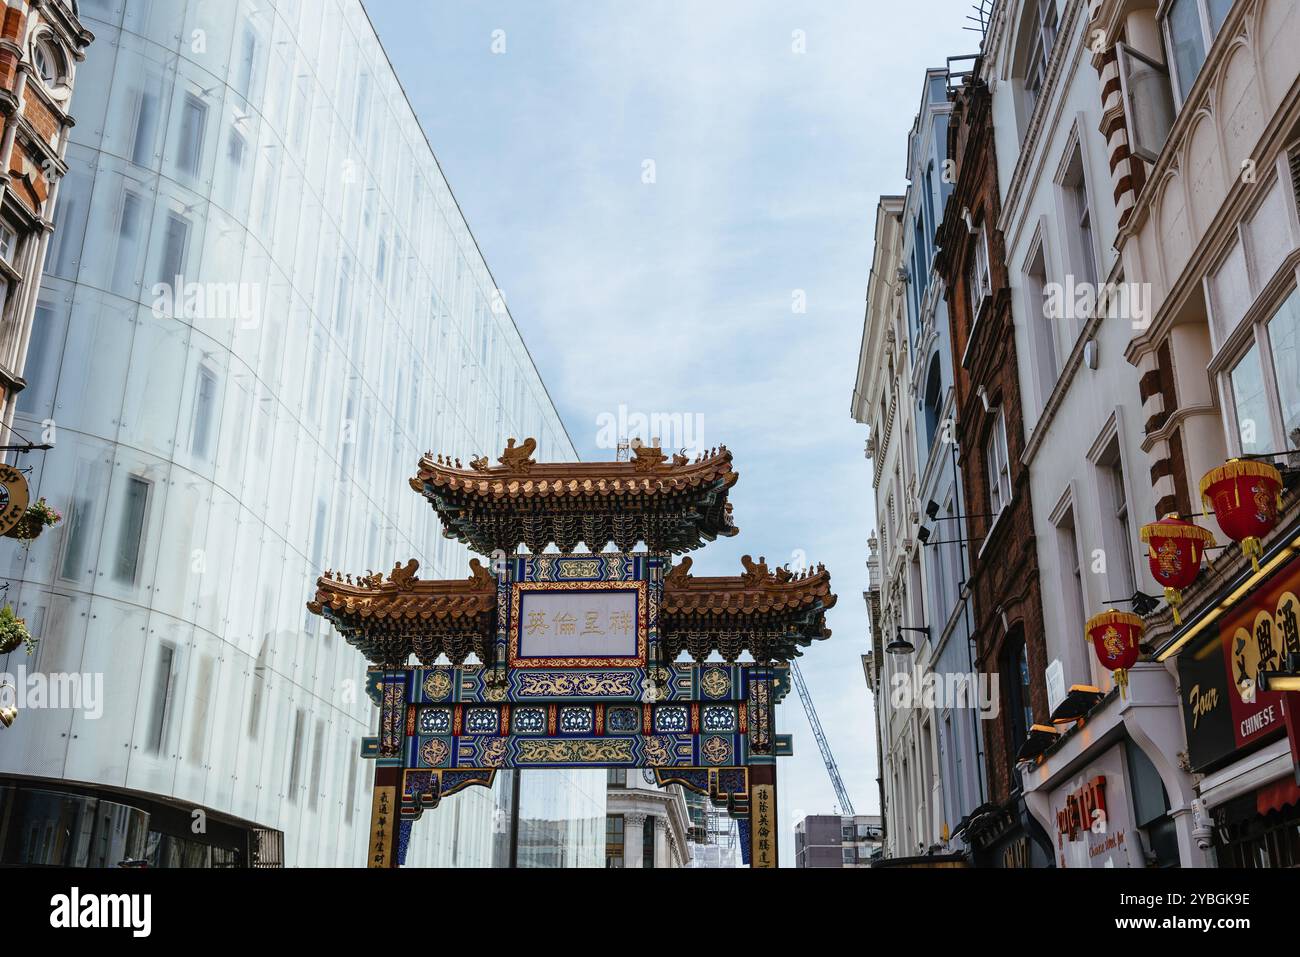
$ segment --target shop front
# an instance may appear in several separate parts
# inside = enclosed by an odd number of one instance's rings
[[[1212,822],[1212,842],[1218,865],[1228,867],[1290,867],[1300,865],[1300,790],[1298,774],[1296,720],[1300,712],[1300,693],[1267,690],[1267,673],[1284,671],[1288,654],[1300,654],[1300,563],[1295,542],[1284,542],[1267,554],[1257,570],[1247,569],[1244,581],[1231,583],[1209,605],[1203,621],[1190,623],[1191,638],[1181,637],[1177,657],[1182,712],[1191,767],[1199,774],[1198,795]]]
[[[1038,822],[1029,812],[1022,795],[1018,793],[1003,804],[988,803],[974,810],[969,817],[960,822],[953,836],[963,838],[969,846],[972,865],[978,867],[1010,869],[1053,867],[1053,855],[1048,837]]]
[[[1129,670],[1126,693],[1112,687],[1108,693],[1076,687],[1053,714],[1059,733],[1041,753],[1021,764],[1027,806],[1052,839],[1055,866],[1064,868],[1123,867],[1201,867],[1209,863],[1197,840],[1193,780],[1179,765],[1178,754],[1185,748],[1173,678],[1166,669],[1156,663],[1138,663]]]

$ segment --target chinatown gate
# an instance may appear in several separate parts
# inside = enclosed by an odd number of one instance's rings
[[[775,733],[774,708],[789,690],[789,661],[814,640],[828,637],[823,614],[836,602],[824,567],[795,572],[743,558],[744,574],[726,577],[693,577],[690,557],[672,558],[718,537],[736,535],[727,494],[739,478],[725,447],[691,460],[647,446],[635,447],[630,461],[595,463],[537,463],[532,438],[517,447],[513,438],[494,466],[485,457],[462,463],[426,454],[410,484],[436,508],[446,534],[490,559],[491,570],[472,558],[467,579],[420,580],[415,558],[383,575],[324,574],[308,609],[323,616],[369,660],[367,691],[380,710],[378,735],[362,741],[362,755],[375,761],[369,867],[396,867],[403,862],[411,826],[444,797],[473,785],[491,786],[497,769],[597,767],[652,769],[660,786],[675,783],[701,793],[739,819],[743,859],[753,867],[777,866],[776,758],[792,753],[789,736]]]

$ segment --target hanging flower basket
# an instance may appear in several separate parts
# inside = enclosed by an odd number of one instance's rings
[[[48,504],[43,497],[28,506],[23,515],[14,526],[4,533],[5,537],[13,538],[29,546],[41,533],[45,528],[54,526],[62,522],[62,515]]]
[[[11,605],[6,603],[0,610],[0,653],[6,654],[17,649],[19,645],[25,644],[29,656],[35,649],[37,640],[31,635],[26,626],[25,619],[17,617]]]

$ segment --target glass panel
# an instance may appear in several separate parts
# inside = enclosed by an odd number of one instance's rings
[[[1247,454],[1274,450],[1270,416],[1258,346],[1256,343],[1242,358],[1233,369],[1230,376],[1242,452]]]
[[[1293,291],[1268,324],[1268,335],[1277,387],[1286,449],[1300,449],[1300,290]]]
[[[1208,11],[1212,35],[1217,35],[1223,24],[1235,0],[1207,0]]]
[[[1174,0],[1167,14],[1167,23],[1178,87],[1180,101],[1185,100],[1206,57],[1206,52],[1197,0]]]
[[[1119,63],[1127,105],[1126,116],[1134,153],[1152,163],[1156,160],[1165,142],[1175,117],[1175,110],[1168,71],[1165,67],[1142,55],[1121,43],[1119,47]]]

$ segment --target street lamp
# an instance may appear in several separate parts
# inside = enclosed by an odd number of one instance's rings
[[[896,638],[885,647],[886,652],[895,655],[911,655],[915,650],[914,644],[902,635],[902,631],[912,631],[924,633],[928,639],[930,631],[928,627],[913,628],[907,627],[898,627],[896,631]]]

